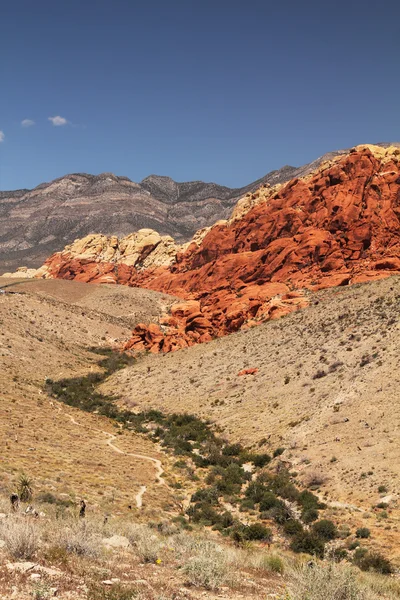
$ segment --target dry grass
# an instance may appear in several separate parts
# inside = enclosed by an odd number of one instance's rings
[[[14,517],[10,517],[0,522],[0,539],[4,540],[6,549],[12,558],[28,560],[33,558],[37,553],[39,546],[39,534],[38,527],[29,520],[22,518]]]
[[[130,524],[127,528],[126,535],[135,553],[142,562],[155,563],[161,560],[160,557],[162,553],[163,544],[160,536],[148,526],[141,524]]]
[[[100,555],[102,547],[101,544],[101,536],[95,528],[85,521],[72,523],[68,526],[64,526],[58,533],[58,540],[56,536],[56,545],[70,553],[73,553],[79,556],[92,557],[96,557]]]
[[[313,562],[312,565],[302,564],[290,569],[286,600],[394,600],[400,598],[400,591],[399,582],[376,574],[361,574],[358,570],[347,565],[340,565],[333,563],[323,563]]]

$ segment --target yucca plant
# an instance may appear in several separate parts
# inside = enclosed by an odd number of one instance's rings
[[[19,479],[18,484],[18,493],[19,497],[22,502],[27,502],[31,501],[33,496],[32,481],[28,476],[22,473]]]

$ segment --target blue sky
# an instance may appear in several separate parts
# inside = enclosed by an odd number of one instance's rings
[[[152,173],[168,175],[179,181],[202,179],[234,187],[245,184],[284,164],[301,165],[330,150],[367,142],[400,141],[400,3],[396,0],[381,0],[380,4],[356,0],[330,2],[289,0],[274,1],[264,0],[78,0],[3,0],[0,12],[0,190],[30,187],[70,172],[113,172],[138,181]]]

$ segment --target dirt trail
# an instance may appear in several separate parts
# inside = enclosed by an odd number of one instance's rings
[[[90,430],[102,434],[108,437],[107,444],[114,452],[135,458],[152,462],[157,470],[155,475],[157,483],[165,485],[165,481],[162,475],[164,472],[161,461],[152,457],[145,455],[125,452],[113,443],[116,438],[116,435],[110,433],[100,429],[94,428]],[[135,498],[137,508],[141,508],[143,503],[143,496],[147,489],[146,485],[141,485],[138,493]],[[67,413],[64,413],[59,405],[57,405],[58,410],[64,414],[75,426],[84,427],[81,423],[77,422],[73,416]]]

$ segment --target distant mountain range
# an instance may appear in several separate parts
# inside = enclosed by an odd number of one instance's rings
[[[196,230],[214,224],[217,220],[228,218],[237,200],[244,195],[257,189],[264,183],[275,184],[285,182],[313,171],[323,161],[347,152],[343,150],[329,153],[302,167],[285,166],[244,187],[233,189],[215,184],[198,181],[178,183],[168,177],[151,175],[139,183],[132,182],[129,178],[107,173],[96,175],[80,173],[67,175],[48,183],[43,183],[32,190],[0,191],[0,272],[13,269],[21,265],[37,267],[51,254],[78,238],[94,232],[109,235],[123,236],[141,228],[153,228],[163,235],[170,235],[180,242],[189,239]]]

